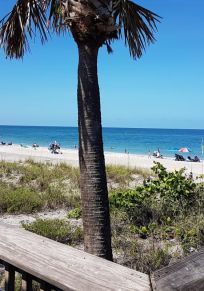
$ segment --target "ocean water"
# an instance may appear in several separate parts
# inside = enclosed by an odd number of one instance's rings
[[[125,152],[125,150],[131,153],[142,154],[146,154],[150,151],[152,152],[155,150],[160,149],[161,153],[167,156],[174,156],[178,149],[182,147],[188,147],[191,151],[190,155],[197,155],[201,157],[201,147],[202,139],[204,139],[204,130],[184,129],[152,129],[148,128],[144,129],[138,128],[103,128],[104,149],[107,151],[118,152]],[[31,145],[36,142],[41,146],[47,146],[55,140],[59,142],[63,148],[73,148],[78,145],[78,135],[76,127],[57,127],[35,126],[0,126],[0,141],[11,142],[18,144]]]

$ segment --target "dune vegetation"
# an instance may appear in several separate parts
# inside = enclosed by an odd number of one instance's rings
[[[108,180],[110,209],[111,215],[112,247],[115,261],[131,268],[148,273],[168,264],[200,248],[204,243],[204,183],[186,176],[184,170],[169,172],[159,163],[155,163],[151,171],[142,169],[130,168],[119,166],[108,166],[106,169]],[[20,163],[0,162],[0,211],[1,219],[12,214],[14,220],[17,215],[22,214],[35,217],[34,221],[23,221],[22,226],[28,230],[66,244],[72,245],[78,248],[83,249],[83,237],[82,214],[79,184],[79,169],[65,164],[56,165],[39,163],[30,160]],[[60,209],[65,210],[65,217],[43,218],[36,215],[47,211],[51,213]]]

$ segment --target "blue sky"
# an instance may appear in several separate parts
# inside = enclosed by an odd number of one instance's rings
[[[204,9],[204,0],[137,0],[139,4],[154,11],[163,17],[162,23],[158,25],[157,42],[149,47],[140,60],[135,61],[130,58],[129,53],[122,40],[113,43],[114,54],[108,55],[105,48],[101,49],[99,56],[99,78],[101,93],[102,115],[103,126],[114,127],[144,127],[167,128],[204,128],[204,35],[203,31],[204,23],[203,13]],[[77,77],[77,65],[78,59],[76,46],[69,34],[64,37],[53,36],[43,47],[37,39],[31,44],[32,52],[19,61],[6,59],[2,49],[0,52],[0,97],[1,101],[0,112],[0,124],[21,125],[52,125],[73,126],[77,125],[77,106],[76,99]],[[0,17],[1,19],[15,1],[7,0],[0,0]]]

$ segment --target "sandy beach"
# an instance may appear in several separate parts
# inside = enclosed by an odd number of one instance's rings
[[[10,146],[6,145],[0,145],[0,160],[11,161],[24,161],[30,159],[36,161],[43,162],[58,163],[65,162],[73,166],[78,166],[78,149],[61,149],[62,154],[53,154],[45,147],[40,147],[35,149],[31,146],[25,147],[18,145],[14,145]],[[203,174],[203,160],[199,163],[191,162],[186,162],[176,161],[172,158],[168,157],[164,157],[163,159],[152,158],[154,157],[149,158],[148,155],[142,155],[123,153],[109,152],[105,152],[105,156],[106,164],[123,165],[129,167],[137,167],[150,169],[153,165],[153,161],[158,161],[164,165],[170,171],[174,170],[178,170],[185,167],[187,174],[192,172],[194,176],[198,176]]]

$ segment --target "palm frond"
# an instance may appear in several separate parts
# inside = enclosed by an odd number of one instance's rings
[[[156,23],[161,19],[158,15],[144,8],[129,0],[115,0],[113,3],[113,15],[115,18],[116,23],[118,23],[119,28],[118,33],[118,37],[124,37],[125,43],[129,47],[130,55],[134,58],[140,58],[147,45],[155,41],[154,33],[157,29]]]
[[[69,9],[70,1],[56,0],[45,0],[47,1],[48,19],[49,27],[51,27],[52,28],[54,32],[59,33],[69,31],[69,26],[66,20],[64,19],[68,20],[69,13]]]
[[[46,7],[46,1],[30,0],[18,0],[16,4],[10,13],[0,21],[0,45],[4,48],[6,55],[12,58],[22,58],[25,52],[30,50],[28,41],[28,37],[32,38],[36,34],[36,30],[38,30],[42,43],[47,40],[47,32],[45,11]]]

